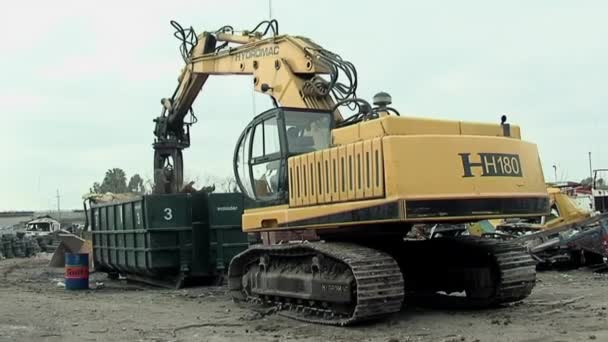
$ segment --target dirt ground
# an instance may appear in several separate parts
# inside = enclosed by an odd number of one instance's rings
[[[62,281],[62,269],[47,268],[48,256],[30,259],[9,259],[0,261],[0,341],[264,341],[388,341],[393,342],[404,341],[583,341],[587,340],[608,341],[608,275],[581,270],[562,272],[552,271],[540,273],[538,283],[532,295],[523,302],[504,307],[480,311],[455,311],[411,307],[385,320],[347,328],[320,326],[303,323],[232,303],[224,287],[200,287],[181,290],[161,289],[107,279],[104,274],[91,274],[92,283],[103,282],[103,287],[85,291],[67,291],[57,283]]]

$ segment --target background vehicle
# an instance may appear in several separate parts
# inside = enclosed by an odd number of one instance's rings
[[[593,182],[591,192],[592,190],[593,204],[593,210],[598,211],[603,213],[608,211],[608,189],[603,183],[606,178],[602,177],[608,173],[608,169],[597,169],[593,171]],[[602,180],[602,185],[600,188],[600,180]]]
[[[61,224],[49,216],[44,216],[33,220],[26,223],[25,230],[25,236],[45,236],[57,231],[61,230]]]

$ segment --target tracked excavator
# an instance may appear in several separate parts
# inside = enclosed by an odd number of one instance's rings
[[[228,270],[229,288],[234,300],[275,306],[284,315],[303,321],[341,326],[372,319],[378,319],[398,311],[407,299],[458,293],[465,306],[488,306],[520,300],[528,296],[536,283],[534,261],[520,246],[507,242],[468,238],[408,241],[404,238],[414,223],[454,223],[496,218],[539,216],[549,213],[549,201],[536,145],[521,139],[519,126],[506,123],[506,116],[497,124],[441,120],[404,116],[391,106],[391,95],[380,91],[373,99],[373,105],[356,97],[357,75],[354,65],[305,37],[279,34],[277,21],[263,21],[252,30],[237,32],[230,26],[199,34],[172,21],[185,64],[178,78],[178,85],[171,97],[162,100],[162,113],[155,121],[154,164],[157,193],[179,192],[183,181],[182,149],[189,147],[190,125],[196,120],[191,105],[211,75],[252,75],[254,91],[270,96],[276,107],[258,115],[245,127],[236,144],[233,165],[238,188],[254,203],[242,215],[243,230],[248,233],[291,233],[290,237],[254,245],[233,259]]]

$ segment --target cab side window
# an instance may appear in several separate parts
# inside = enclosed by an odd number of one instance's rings
[[[278,123],[276,117],[272,117],[262,121],[253,127],[253,132],[251,165],[253,189],[256,197],[266,198],[276,196],[279,191],[279,177],[281,165],[281,154]]]

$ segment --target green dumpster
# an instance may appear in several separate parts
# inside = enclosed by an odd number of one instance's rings
[[[127,201],[98,204],[92,204],[90,208],[90,226],[93,242],[93,259],[96,270],[106,272],[111,276],[123,275],[131,279],[159,285],[182,287],[186,282],[207,282],[221,278],[232,257],[248,247],[247,236],[241,229],[241,220],[244,198],[239,193],[219,194],[194,193],[196,194],[173,194],[141,196]]]

